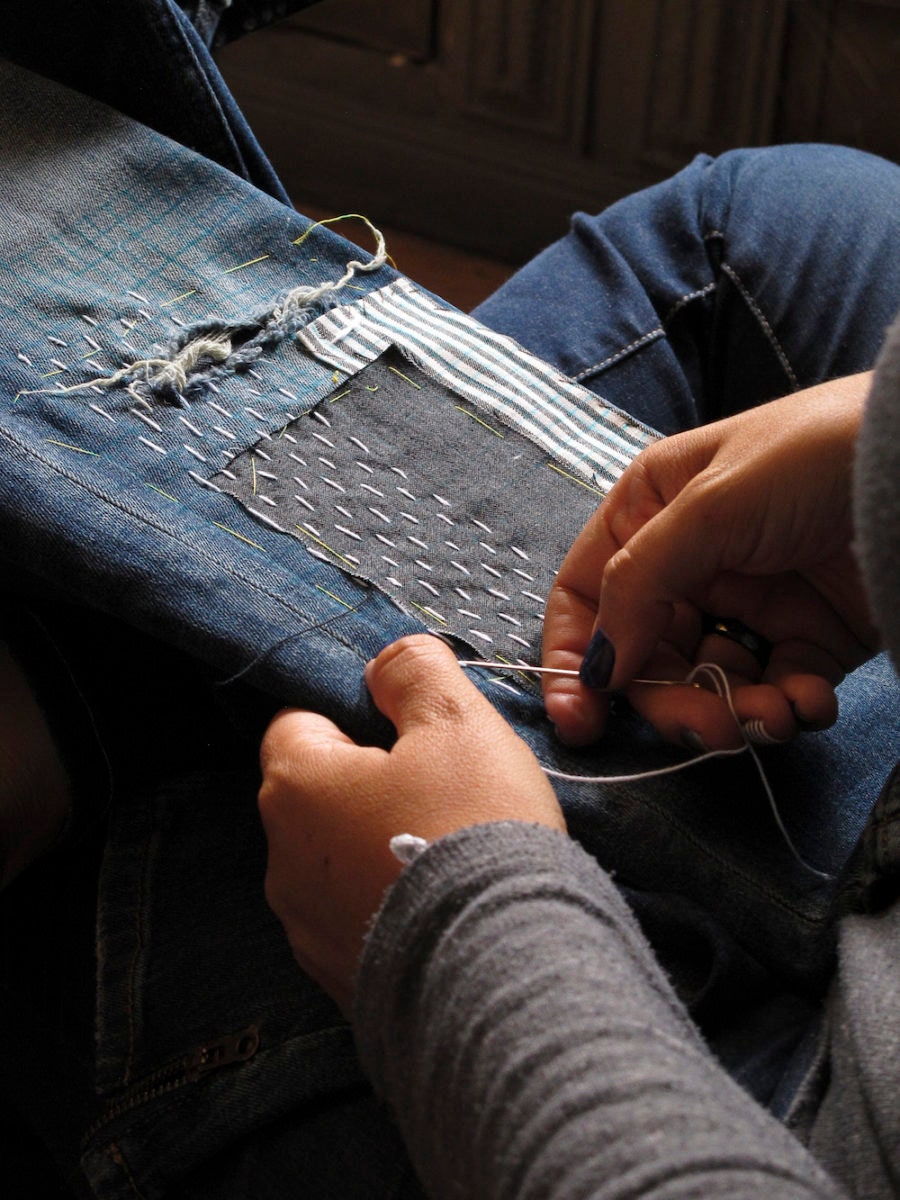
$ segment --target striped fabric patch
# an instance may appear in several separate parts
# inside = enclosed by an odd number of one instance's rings
[[[441,305],[404,278],[351,304],[334,308],[297,333],[297,339],[314,357],[351,376],[392,346],[398,347],[406,357],[491,418],[523,434],[576,476],[589,481],[605,495],[636,455],[661,436],[624,412],[602,400],[526,350],[510,338],[490,330],[472,318]]]

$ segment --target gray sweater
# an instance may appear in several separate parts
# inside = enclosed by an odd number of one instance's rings
[[[762,1197],[766,1200],[847,1196],[877,1200],[900,1196],[900,901],[900,779],[884,791],[854,861],[839,938],[839,966],[829,997],[825,1068],[793,1135],[752,1101],[715,1062],[673,993],[635,921],[612,882],[574,842],[548,829],[511,822],[467,829],[437,842],[407,869],[390,892],[369,938],[358,981],[356,1031],[362,1064],[395,1113],[418,1173],[431,1197],[482,1200]],[[900,323],[882,358],[860,447],[857,495],[858,534],[875,615],[898,662],[898,573],[900,560]]]

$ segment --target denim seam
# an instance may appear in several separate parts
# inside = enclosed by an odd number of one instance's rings
[[[19,449],[94,498],[170,539],[199,560],[213,563],[217,569],[225,571],[253,591],[267,596],[294,616],[309,620],[309,614],[293,605],[285,598],[260,585],[257,581],[246,576],[218,558],[204,553],[170,529],[133,510],[110,496],[89,486],[85,481],[74,476],[56,464],[42,456],[32,447],[18,440],[7,430],[0,430],[0,435]],[[322,623],[315,627],[326,632],[328,636],[354,653],[364,663],[364,658],[357,647],[329,629]]]
[[[770,343],[784,371],[793,390],[799,390],[800,384],[784,350],[771,325],[749,291],[743,283],[734,268],[723,262],[720,266],[721,271],[729,277],[744,300],[748,308],[758,322],[765,336]]]
[[[663,336],[665,332],[662,325],[659,325],[631,343],[605,359],[586,368],[571,377],[578,382],[592,374],[598,373],[607,367],[615,363],[646,344]]]
[[[696,299],[700,299],[716,290],[718,285],[716,281],[712,281],[703,287],[686,294],[679,298],[668,311],[662,321],[663,327],[666,327],[678,312],[689,303]]]

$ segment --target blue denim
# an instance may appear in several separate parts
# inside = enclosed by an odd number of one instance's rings
[[[13,66],[0,66],[0,123],[8,162],[3,194],[0,534],[7,585],[24,595],[51,594],[55,632],[81,681],[115,777],[98,885],[96,1051],[59,1016],[61,983],[41,977],[39,1015],[53,1032],[34,1037],[7,1080],[64,1165],[101,1196],[280,1196],[298,1184],[311,1196],[415,1195],[402,1147],[359,1073],[348,1029],[324,996],[298,972],[262,896],[264,850],[255,811],[254,734],[282,702],[317,707],[363,740],[389,736],[364,689],[363,664],[387,642],[423,626],[379,592],[315,557],[204,483],[232,452],[282,428],[286,410],[306,410],[334,386],[332,369],[265,331],[271,304],[295,284],[333,280],[360,251],[326,228],[295,245],[309,223],[286,206],[193,29],[171,4],[142,2],[113,19],[106,3],[94,7],[135,56],[147,88],[117,67],[80,79],[61,38],[42,49],[18,16],[3,33],[8,53],[112,102],[112,109]],[[669,431],[836,373],[870,366],[882,327],[900,303],[894,225],[900,170],[849,152],[807,148],[722,156],[593,218],[577,217],[571,233],[481,309],[482,320],[514,335],[636,417]],[[784,847],[753,773],[739,760],[648,783],[608,788],[565,783],[559,791],[572,831],[622,882],[676,982],[725,1060],[759,1095],[769,1097],[828,975],[833,889],[805,872]],[[776,796],[801,852],[819,868],[839,870],[897,751],[896,685],[880,660],[843,686],[841,725],[765,756]],[[510,692],[477,670],[475,680],[547,764],[586,775],[644,769],[679,757],[625,712],[599,749],[577,754],[557,745],[535,695]],[[138,358],[170,355],[197,331],[241,330],[242,370],[203,368],[183,391],[61,390]],[[368,295],[395,277],[390,268],[357,276],[339,304]],[[35,1095],[35,1062],[67,1083]],[[38,872],[15,893],[23,909],[49,875]],[[8,1003],[28,1004],[9,954]],[[60,5],[61,35],[84,39]],[[821,212],[825,184],[841,195]]]

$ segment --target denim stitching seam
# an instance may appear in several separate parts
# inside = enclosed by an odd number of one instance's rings
[[[786,354],[772,327],[757,303],[742,282],[736,271],[728,263],[722,263],[720,268],[733,282],[751,312],[756,318],[764,334],[769,341],[793,389],[799,391],[800,385]]]
[[[684,307],[693,300],[701,298],[716,290],[717,286],[717,281],[713,281],[703,287],[684,295],[671,307],[662,321],[663,327],[667,326],[676,314]]]
[[[662,324],[646,333],[625,347],[603,360],[588,367],[574,375],[573,379],[579,382],[589,375],[599,372],[618,361],[647,343],[664,335],[664,330]]]

